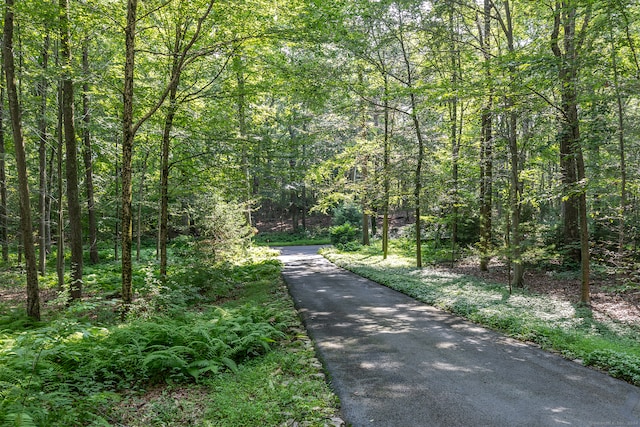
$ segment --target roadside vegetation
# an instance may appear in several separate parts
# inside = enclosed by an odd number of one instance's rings
[[[374,242],[372,246],[350,245],[343,250],[326,247],[321,253],[330,260],[340,266],[426,303],[526,342],[534,343],[544,349],[556,352],[569,359],[607,372],[612,376],[640,386],[640,325],[596,317],[589,308],[553,296],[536,294],[524,289],[509,289],[508,285],[489,282],[472,276],[456,273],[445,267],[438,267],[437,261],[442,258],[441,250],[424,251],[424,257],[434,262],[432,266],[420,269],[415,267],[415,260],[405,249],[410,243],[401,239],[392,241],[388,258],[383,260],[380,242]]]
[[[32,321],[20,311],[23,285],[19,275],[10,271],[2,271],[2,299],[0,303],[0,426],[225,426],[332,425],[338,403],[325,381],[321,368],[280,277],[281,266],[272,250],[247,247],[240,258],[212,263],[201,246],[188,238],[179,238],[171,249],[173,264],[165,282],[157,275],[154,249],[143,250],[141,260],[134,268],[135,302],[122,322],[119,298],[120,273],[118,261],[109,261],[107,252],[100,264],[86,268],[85,299],[67,305],[66,293],[55,290],[55,277],[44,276],[43,295],[48,295],[41,322]]]

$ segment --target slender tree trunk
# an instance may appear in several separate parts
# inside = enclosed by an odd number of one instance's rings
[[[70,296],[72,300],[79,300],[82,296],[83,260],[82,219],[79,195],[78,177],[77,144],[74,119],[74,104],[73,81],[69,73],[72,65],[69,22],[69,0],[59,0],[61,24],[61,54],[63,58],[63,104],[63,119],[66,154],[67,199],[68,205],[71,258],[71,273]]]
[[[389,127],[390,117],[390,111],[388,98],[389,86],[389,79],[387,73],[383,71],[384,87],[384,123],[383,146],[383,169],[384,173],[383,184],[384,191],[383,210],[383,224],[382,239],[383,259],[387,259],[389,246],[389,235],[390,183],[390,153],[391,149],[390,144],[390,131]]]
[[[47,209],[48,190],[47,183],[47,146],[49,141],[46,116],[47,112],[48,81],[46,75],[48,67],[49,51],[49,35],[47,34],[44,41],[41,60],[41,67],[43,71],[43,76],[39,84],[40,107],[39,116],[39,202],[38,206],[39,212],[39,268],[40,274],[44,275],[46,271],[47,249],[47,222],[49,221]]]
[[[147,164],[150,151],[147,151],[144,156],[139,187],[138,189],[137,218],[136,236],[137,240],[136,245],[136,261],[140,263],[141,247],[142,223],[142,209],[147,168]]]
[[[521,186],[519,176],[519,157],[517,137],[517,113],[512,99],[508,99],[507,104],[510,111],[509,116],[508,134],[509,140],[510,168],[510,203],[511,213],[510,230],[511,234],[510,245],[510,258],[513,264],[513,275],[511,283],[512,287],[522,288],[524,285],[523,279],[524,275],[524,265],[521,258],[521,239],[520,230],[521,208],[521,194],[520,190]]]
[[[410,94],[412,108],[413,112],[412,117],[418,142],[418,153],[416,161],[417,162],[415,171],[414,188],[415,217],[416,247],[416,266],[421,269],[422,265],[421,232],[421,204],[422,182],[422,165],[424,157],[424,144],[418,117],[415,109],[417,105],[414,92]]]
[[[179,52],[175,51],[176,72],[172,74],[171,80],[152,108],[134,124],[133,117],[133,98],[135,47],[135,37],[137,14],[137,0],[127,0],[127,23],[125,29],[125,55],[123,101],[123,133],[122,156],[122,297],[125,313],[133,299],[132,280],[132,179],[132,164],[133,144],[136,133],[140,126],[156,113],[170,94],[172,87],[177,86],[179,76],[186,61],[188,53],[200,36],[204,21],[209,16],[214,4],[214,0],[210,0],[206,12],[198,18],[195,30],[190,39]]]
[[[241,152],[242,156],[242,166],[244,182],[245,203],[246,207],[245,214],[246,223],[252,226],[251,186],[250,173],[248,158],[248,147],[246,117],[246,101],[245,97],[246,87],[245,89],[246,81],[244,73],[244,66],[243,59],[239,51],[233,58],[233,65],[236,76],[237,90],[236,100],[237,102],[237,112],[239,136],[242,144],[242,148]],[[293,212],[297,208],[292,205],[292,211],[297,223],[297,213]],[[296,228],[297,224],[294,224],[294,229]]]
[[[161,194],[160,224],[159,231],[159,244],[160,266],[160,272],[162,277],[166,277],[168,260],[167,255],[168,229],[168,204],[169,200],[168,193],[168,184],[170,168],[169,164],[170,144],[170,135],[177,106],[175,104],[175,97],[176,91],[171,90],[170,99],[170,103],[165,120],[162,143],[161,154],[161,180],[160,184]]]
[[[62,112],[62,84],[60,83],[58,88],[57,131],[57,180],[58,206],[58,216],[57,220],[58,224],[57,249],[56,267],[57,277],[57,282],[58,290],[61,291],[64,289],[65,281],[65,234],[64,199],[64,182],[63,178],[64,170],[63,168],[64,156],[63,117]]]
[[[0,236],[2,251],[2,259],[4,263],[9,263],[8,223],[6,172],[5,160],[6,152],[4,140],[5,134],[4,122],[5,112],[4,104],[5,102],[5,89],[4,85],[0,85]],[[4,65],[2,62],[0,71],[0,75],[4,75]]]
[[[57,144],[50,144],[50,148],[48,158],[48,170],[47,175],[48,179],[47,186],[50,190],[45,202],[48,221],[46,225],[47,228],[46,233],[46,244],[48,253],[52,253],[52,227],[53,197],[52,197],[54,186],[55,168],[56,162]]]
[[[307,227],[307,213],[308,209],[307,202],[307,190],[306,185],[303,181],[301,192],[301,214],[302,228],[306,233]],[[307,161],[306,144],[302,144],[302,161],[305,162]],[[306,130],[306,125],[303,125],[303,130],[307,131]]]
[[[115,216],[114,233],[114,260],[118,261],[120,259],[119,252],[119,244],[121,237],[120,232],[121,212],[122,214],[121,204],[122,204],[120,199],[120,203],[116,204]],[[116,156],[114,170],[115,194],[120,194],[120,189],[121,169],[117,154]],[[115,139],[115,148],[116,154],[118,151],[118,135],[116,135],[114,139]]]
[[[418,115],[418,108],[414,84],[413,68],[411,63],[410,56],[405,43],[403,31],[403,23],[400,22],[401,29],[398,34],[398,39],[403,59],[406,76],[406,85],[409,91],[410,111],[410,116],[414,126],[418,147],[414,177],[414,192],[413,196],[414,202],[416,245],[416,267],[422,268],[422,249],[421,228],[422,230],[421,209],[422,181],[422,168],[424,160],[424,142]]]
[[[133,94],[135,47],[135,36],[137,16],[137,0],[127,0],[127,22],[125,30],[125,56],[123,102],[123,130],[122,153],[122,298],[125,313],[133,300],[132,276],[132,158],[135,133],[133,127]]]
[[[571,1],[565,2],[556,1],[555,5],[554,24],[551,40],[551,48],[559,63],[558,74],[561,94],[560,143],[561,167],[566,194],[563,198],[565,242],[573,249],[579,241],[579,249],[571,251],[574,259],[580,263],[582,275],[581,292],[581,303],[588,305],[590,301],[589,281],[590,269],[589,238],[587,216],[585,170],[580,138],[577,85],[578,75],[578,52],[579,48],[576,31],[576,6]],[[560,31],[561,25],[563,30],[563,37],[564,53],[559,45]]]
[[[89,41],[85,38],[83,45],[83,59],[82,59],[84,79],[83,88],[83,132],[82,130],[84,148],[83,155],[85,170],[85,180],[89,226],[89,254],[91,263],[96,265],[99,261],[99,255],[97,243],[97,222],[95,206],[94,186],[93,179],[93,154],[90,129],[91,123],[90,101],[89,94],[89,85],[88,81],[90,76],[89,61]]]
[[[519,178],[520,166],[517,128],[518,120],[518,112],[516,108],[516,102],[512,93],[517,93],[518,82],[516,80],[517,71],[515,65],[510,65],[508,69],[509,77],[509,94],[505,96],[505,103],[507,111],[507,128],[510,165],[510,183],[509,194],[511,218],[507,234],[512,234],[509,240],[509,264],[513,266],[513,275],[510,282],[511,288],[520,288],[524,286],[524,265],[522,261],[521,234],[520,228],[521,214],[522,185]],[[507,47],[510,54],[515,54],[515,47],[512,12],[509,1],[504,1],[504,13],[500,12],[495,4],[496,14],[507,39]]]
[[[618,254],[620,258],[624,257],[626,236],[625,231],[625,220],[627,208],[627,181],[625,137],[625,114],[623,97],[620,89],[619,72],[617,60],[617,52],[612,40],[612,64],[614,75],[614,86],[616,97],[617,114],[618,124],[617,134],[618,138],[618,148],[620,160],[620,195],[619,218]]]
[[[183,42],[184,32],[180,30],[180,26],[176,24],[176,36],[173,49],[175,54],[171,69],[171,82],[169,90],[169,103],[164,123],[161,153],[161,180],[160,184],[161,196],[159,239],[160,271],[162,277],[166,278],[168,261],[167,256],[168,230],[168,209],[169,199],[168,195],[170,166],[169,161],[171,142],[171,135],[174,119],[178,109],[177,94],[180,78],[180,66],[177,55]]]
[[[492,199],[493,187],[493,119],[492,115],[493,101],[493,89],[489,83],[488,93],[482,108],[481,127],[480,171],[480,271],[487,271],[491,255],[492,239],[492,209],[493,203]],[[490,51],[491,47],[490,41],[491,37],[491,14],[492,0],[484,0],[483,26],[481,44],[484,57],[485,76],[488,83],[492,80],[490,61],[491,55]]]
[[[38,280],[38,275],[31,219],[30,199],[28,183],[27,166],[24,139],[22,131],[22,120],[15,76],[15,70],[13,46],[14,16],[14,0],[6,0],[6,6],[4,18],[3,41],[3,58],[9,107],[11,119],[16,158],[16,165],[18,174],[21,226],[26,264],[27,292],[27,315],[40,321],[40,300]]]
[[[451,83],[453,94],[449,107],[450,109],[450,134],[452,170],[452,178],[451,199],[452,211],[451,234],[451,255],[452,265],[455,261],[458,242],[459,208],[459,162],[460,142],[459,131],[462,127],[462,113],[458,119],[459,98],[458,97],[458,85],[461,72],[460,67],[460,54],[458,48],[457,31],[459,26],[455,24],[454,14],[455,10],[452,3],[449,13],[449,23],[451,38],[450,55],[451,77]]]
[[[370,245],[370,227],[369,229],[370,221],[368,196],[366,188],[367,187],[368,171],[367,164],[369,160],[367,154],[360,161],[361,165],[360,169],[362,182],[364,187],[362,190],[361,202],[362,216],[362,243],[365,247]],[[367,125],[365,104],[362,102],[360,107],[361,111],[361,138],[366,141],[367,135]],[[360,72],[359,76],[361,85],[363,77]]]

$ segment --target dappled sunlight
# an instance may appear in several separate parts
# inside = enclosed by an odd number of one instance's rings
[[[436,369],[446,371],[472,373],[476,371],[477,370],[473,369],[444,362],[436,362],[431,365]]]
[[[452,349],[456,349],[457,346],[456,343],[452,342],[442,342],[437,344],[436,343],[436,347],[442,349],[448,349],[446,350]]]
[[[511,327],[529,316],[535,316],[546,325],[566,325],[592,321],[587,314],[560,300],[517,294],[509,295],[504,287],[482,283],[458,274],[427,268],[420,270],[402,264],[393,266],[370,255],[363,258],[356,255],[348,260],[364,266],[357,273],[371,274],[388,288],[336,267],[325,260],[298,259],[285,267],[284,275],[302,315],[346,411],[364,405],[374,412],[385,408],[386,417],[368,416],[353,424],[362,425],[404,425],[408,423],[389,424],[409,412],[412,420],[429,420],[428,425],[584,425],[576,420],[609,421],[611,417],[596,410],[603,403],[616,410],[620,396],[630,394],[640,403],[640,393],[612,392],[620,384],[604,383],[600,374],[545,352],[536,347],[494,332],[476,323],[455,316],[440,308],[467,315],[474,320],[494,320],[497,327]],[[449,415],[453,407],[467,411],[468,418],[431,423],[433,407]],[[580,396],[580,410],[576,405],[576,390],[586,390]],[[528,424],[504,423],[513,419],[528,420]],[[588,418],[584,418],[586,408],[596,408]],[[431,305],[421,303],[409,297],[422,299]],[[393,276],[400,270],[404,275]]]

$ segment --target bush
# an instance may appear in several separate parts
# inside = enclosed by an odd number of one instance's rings
[[[223,260],[232,258],[240,254],[250,244],[250,240],[254,233],[251,227],[247,224],[243,214],[244,208],[241,204],[225,200],[217,194],[206,194],[200,196],[194,205],[194,219],[205,240],[206,245],[211,248],[215,260]]]
[[[357,241],[358,235],[358,229],[350,223],[346,223],[332,227],[331,227],[330,231],[331,243],[336,246],[340,245],[344,245],[350,242]]]
[[[347,223],[354,224],[360,224],[362,220],[362,211],[360,207],[352,203],[346,203],[333,208],[333,215],[332,222],[334,226],[339,226]]]

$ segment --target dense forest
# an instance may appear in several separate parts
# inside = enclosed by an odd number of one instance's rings
[[[66,384],[84,384],[82,407],[91,411],[104,390],[127,388],[137,379],[125,360],[135,360],[147,383],[168,375],[177,382],[229,370],[291,333],[293,317],[286,302],[281,312],[256,312],[268,305],[261,298],[254,308],[229,309],[237,318],[220,334],[243,329],[254,341],[235,336],[238,346],[212,358],[187,349],[203,312],[183,314],[195,302],[229,302],[263,275],[272,283],[268,299],[278,295],[278,262],[254,259],[251,242],[268,242],[274,229],[309,239],[330,236],[339,248],[375,250],[386,259],[393,242],[401,241],[414,264],[472,262],[477,272],[499,267],[508,272],[509,290],[527,287],[527,270],[571,272],[582,284],[571,291],[582,309],[589,310],[593,277],[604,273],[628,292],[638,292],[640,251],[640,6],[632,0],[459,0],[455,1],[363,0],[226,0],[126,0],[6,0],[2,12],[2,83],[0,87],[0,270],[0,343],[28,343],[30,350],[0,350],[0,357],[14,357],[17,374],[0,371],[0,423],[40,418],[46,425],[77,406],[50,392],[51,406],[44,412],[33,390],[53,379],[53,365],[70,368]],[[85,321],[107,326],[174,310],[161,326],[133,323],[108,336],[126,347],[134,334],[184,334],[162,349],[149,340],[149,356],[122,356],[117,380],[105,373],[114,365],[102,328],[61,322],[28,338],[19,334],[58,309],[71,316],[101,306],[111,317],[103,324],[94,311]],[[91,348],[103,352],[105,366],[79,355]],[[102,343],[75,349],[74,333]],[[226,315],[220,310],[206,314],[222,325]],[[230,259],[256,262],[250,266],[231,266]],[[104,425],[74,420],[65,425]]]
[[[276,2],[77,2],[7,1],[4,11],[3,70],[7,80],[1,95],[0,229],[4,264],[11,264],[10,252],[25,260],[30,316],[39,317],[38,272],[44,272],[49,254],[59,254],[58,276],[72,299],[82,298],[84,251],[97,263],[99,245],[110,245],[122,265],[122,299],[125,306],[133,300],[131,265],[135,243],[156,238],[162,275],[167,270],[167,242],[178,234],[193,233],[224,241],[223,211],[244,212],[244,222],[254,228],[260,219],[287,218],[294,229],[305,228],[308,214],[354,205],[362,211],[363,243],[372,232],[386,240],[399,231],[390,220],[399,212],[413,225],[417,266],[422,265],[421,242],[435,238],[447,243],[454,253],[473,248],[484,271],[493,257],[505,258],[513,272],[512,285],[521,286],[526,265],[545,262],[582,270],[581,302],[588,304],[591,260],[627,273],[635,269],[639,222],[637,96],[640,68],[637,51],[639,10],[632,2],[566,1],[533,2],[501,1],[417,2],[406,1]],[[70,251],[70,277],[65,280],[64,248]]]

